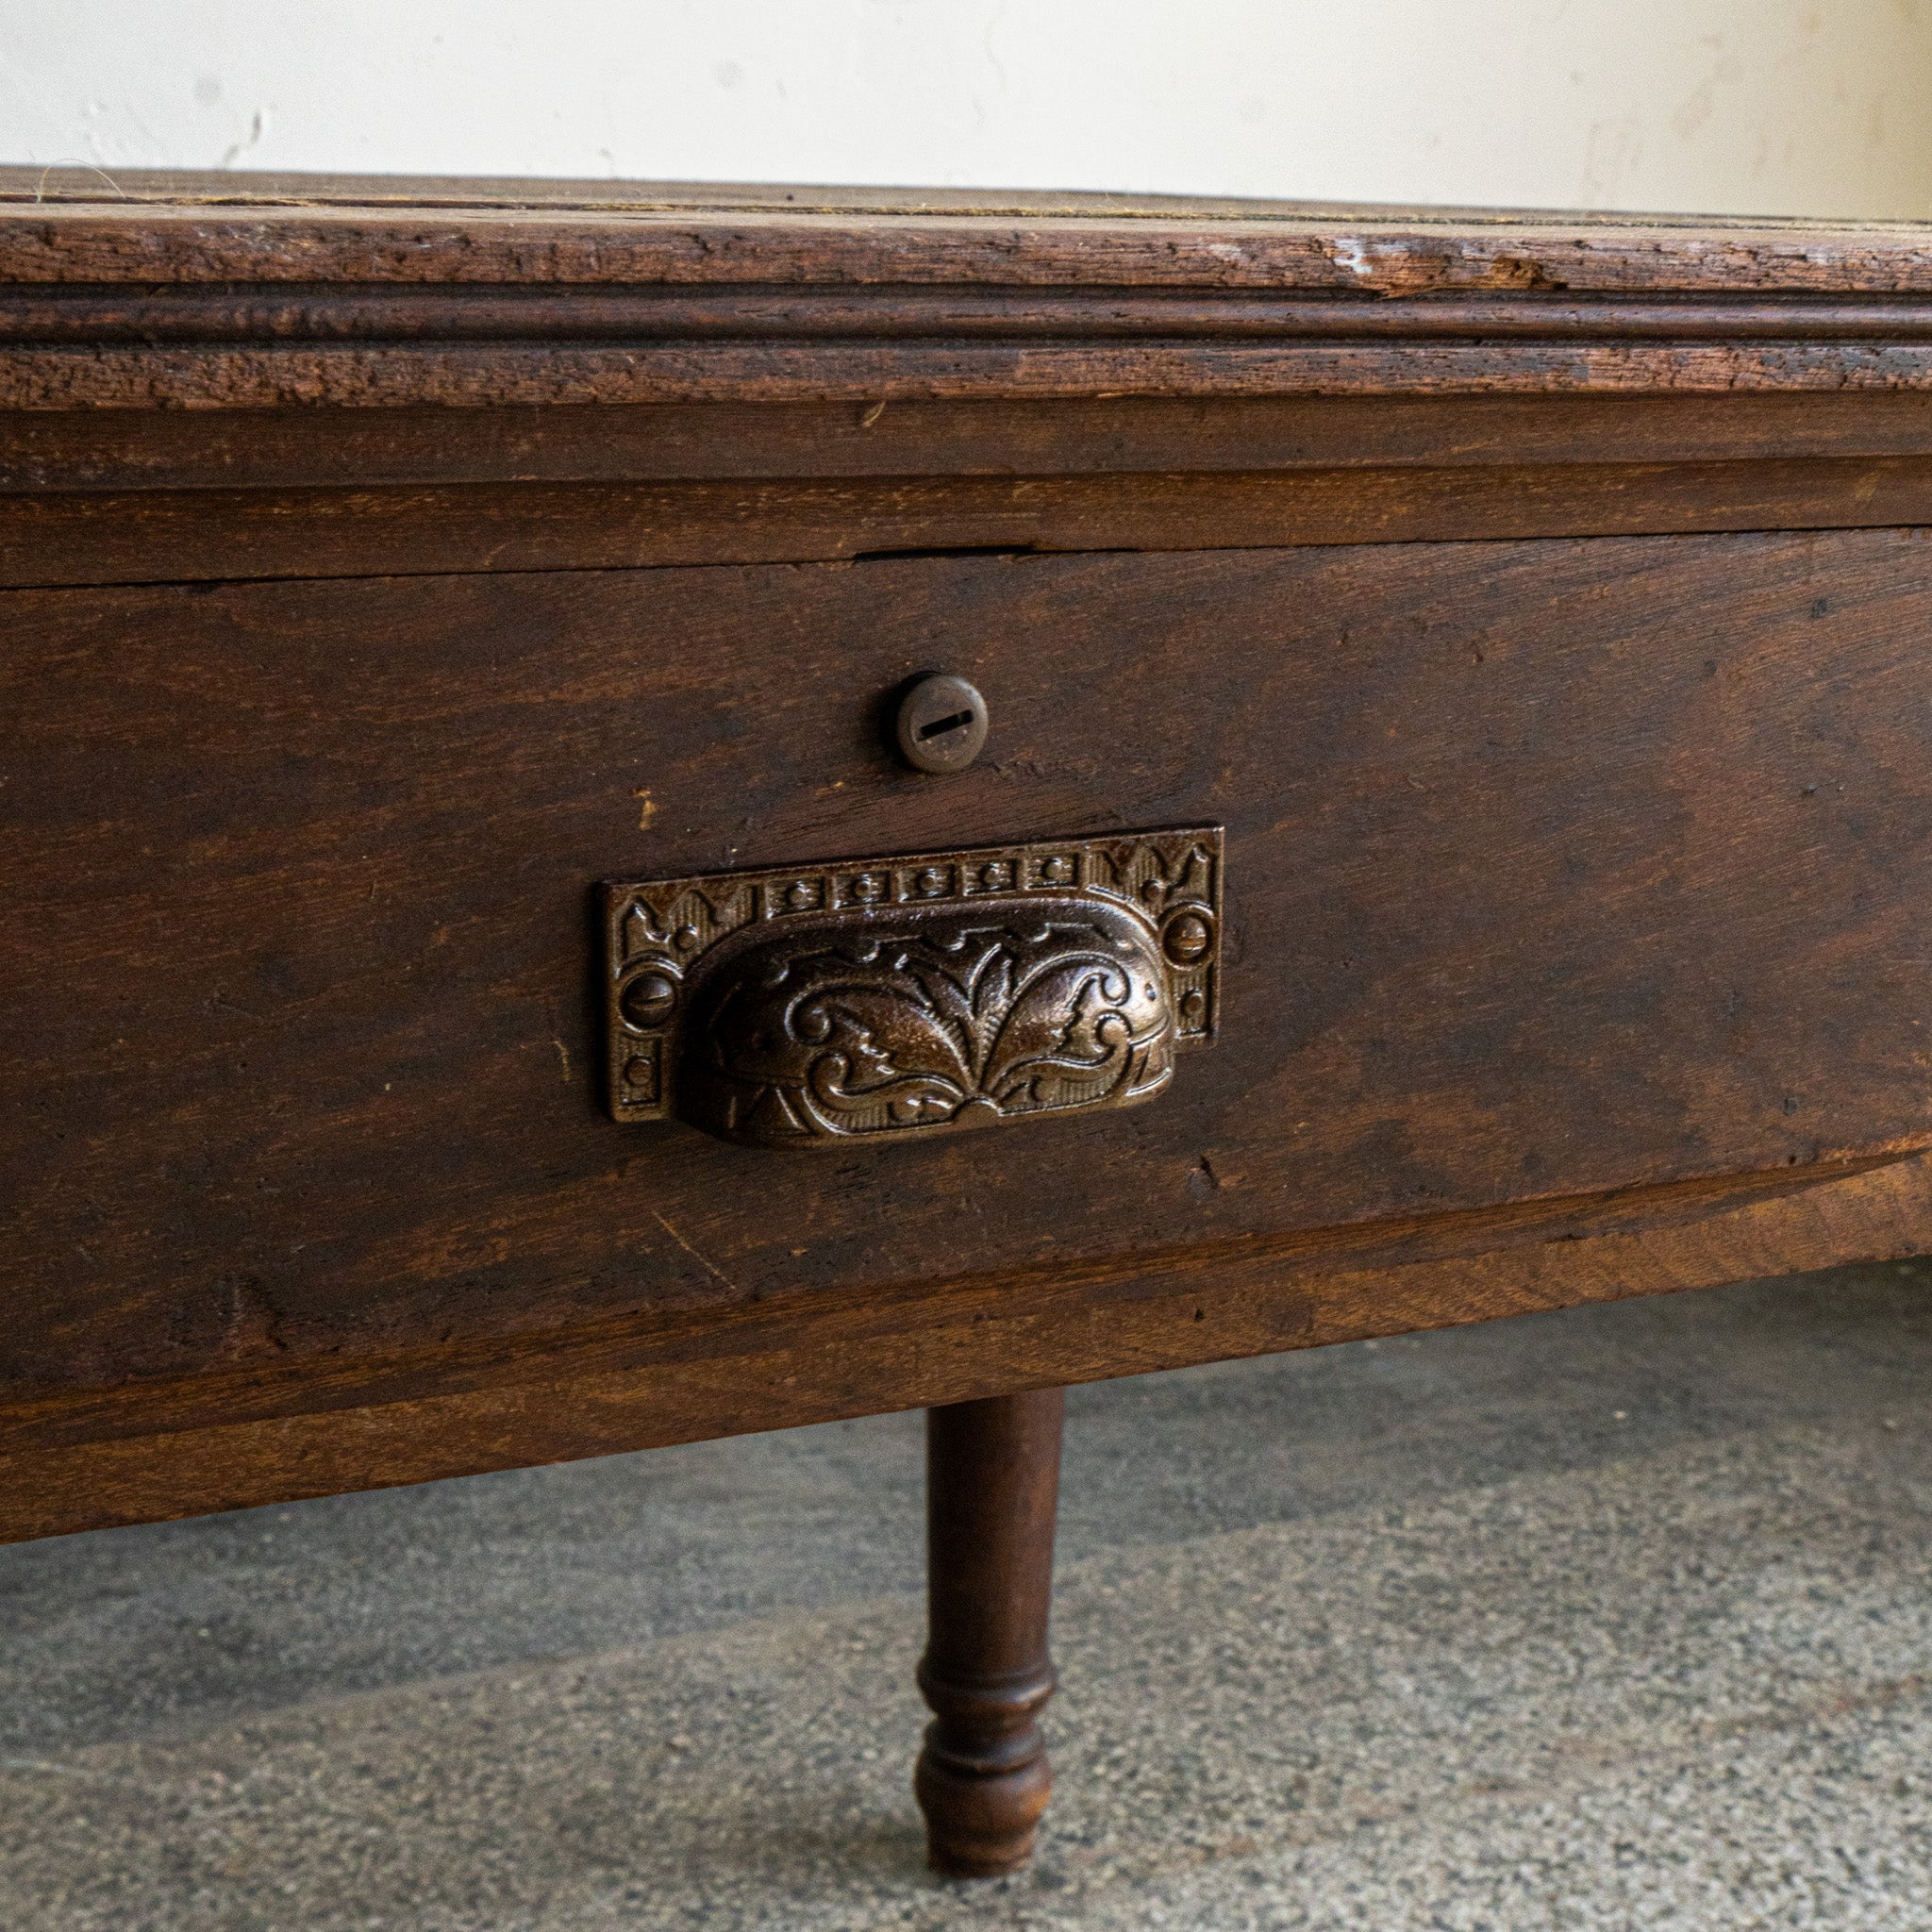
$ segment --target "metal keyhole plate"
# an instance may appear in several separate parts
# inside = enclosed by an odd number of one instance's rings
[[[985,743],[988,728],[988,712],[984,698],[973,685],[955,675],[940,675],[924,677],[908,691],[898,710],[894,731],[901,755],[916,769],[933,774],[958,772],[972,763]]]

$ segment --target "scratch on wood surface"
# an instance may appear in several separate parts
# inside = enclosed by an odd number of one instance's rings
[[[570,1058],[566,1046],[560,1039],[553,1035],[553,1043],[560,1058],[563,1083],[568,1084],[572,1078],[572,1070]]]
[[[658,808],[648,789],[637,789],[631,795],[641,803],[639,830],[647,830]]]
[[[724,1286],[735,1294],[739,1292],[734,1282],[696,1247],[684,1237],[659,1213],[653,1209],[652,1216],[679,1247],[694,1259]]]

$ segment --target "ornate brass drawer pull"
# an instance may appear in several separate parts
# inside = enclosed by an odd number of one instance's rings
[[[1175,1050],[1207,1041],[1214,1033],[1219,956],[1222,832],[1208,827],[614,885],[606,889],[610,1111],[622,1124],[675,1117],[727,1140],[772,1147],[834,1146],[856,1137],[903,1137],[1149,1100],[1169,1085]]]

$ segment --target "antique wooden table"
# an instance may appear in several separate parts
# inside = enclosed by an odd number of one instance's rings
[[[917,1778],[938,1866],[972,1874],[1023,1861],[1048,1789],[1040,1738],[1060,1390],[1066,1383],[1921,1249],[1932,1127],[1932,231],[1081,199],[13,174],[0,181],[0,574],[4,574],[7,1104],[0,1533],[28,1538],[924,1405],[931,1409],[932,1640],[921,1678],[937,1713]]]

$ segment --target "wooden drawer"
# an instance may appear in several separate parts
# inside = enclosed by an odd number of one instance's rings
[[[0,1138],[0,1536],[31,1535],[914,1407],[1932,1246],[1926,1095],[1926,541],[1932,520],[1932,254],[1921,230],[1000,196],[212,179],[0,175],[0,574],[8,1136]],[[1220,1029],[1146,1105],[804,1156],[610,1117],[608,1068],[641,1114],[667,1095],[605,1032],[604,883],[1218,826],[1224,853],[1221,961],[1171,997]],[[949,778],[914,775],[886,747],[891,694],[923,670],[969,675],[992,705],[985,755]],[[1180,964],[1147,921],[1115,941],[1161,979]]]
[[[914,558],[836,564],[15,592],[7,597],[13,934],[8,977],[9,1141],[4,1188],[19,1220],[6,1374],[69,1405],[90,1389],[208,1377],[244,1410],[283,1376],[342,1383],[436,1353],[444,1389],[509,1343],[618,1321],[891,1306],[1093,1275],[1167,1285],[1312,1253],[1434,1251],[1810,1181],[1925,1142],[1932,962],[1919,931],[1932,891],[1932,717],[1925,690],[1932,549],[1921,532],[1876,531],[1096,556]],[[1225,825],[1227,931],[1219,1038],[1149,1107],[814,1158],[724,1145],[679,1125],[618,1127],[601,1105],[592,899],[598,880],[1211,821]],[[888,756],[879,708],[909,673],[940,666],[973,675],[990,698],[992,739],[969,772],[924,778]]]

